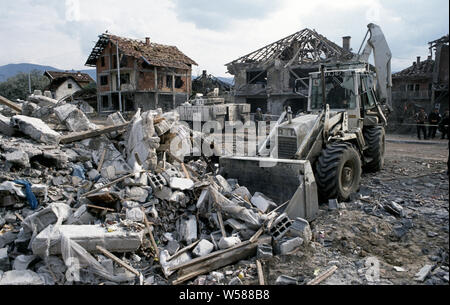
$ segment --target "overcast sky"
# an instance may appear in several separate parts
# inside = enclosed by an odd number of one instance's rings
[[[411,65],[417,55],[426,58],[429,54],[427,42],[437,39],[449,32],[449,4],[447,0],[342,0],[336,1],[316,0],[312,1],[296,0],[146,0],[0,0],[0,65],[25,62],[52,66],[62,69],[86,69],[84,64],[99,35],[107,30],[111,33],[131,38],[144,39],[147,35],[154,42],[176,46],[200,65],[193,67],[193,75],[198,75],[204,69],[217,76],[227,76],[225,64],[266,45],[307,27],[313,29],[338,44],[342,45],[342,36],[352,36],[351,47],[357,52],[367,29],[366,25],[371,22],[380,25],[393,52],[392,71],[398,71]]]

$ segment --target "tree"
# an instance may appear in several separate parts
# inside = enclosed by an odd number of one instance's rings
[[[7,79],[5,82],[0,82],[0,95],[12,100],[20,99],[25,100],[29,94],[29,74],[21,72],[16,75]],[[37,70],[30,71],[31,83],[31,93],[35,90],[44,90],[48,86],[49,82],[48,78],[44,76],[41,71]]]

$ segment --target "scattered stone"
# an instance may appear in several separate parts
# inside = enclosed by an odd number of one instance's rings
[[[0,280],[0,285],[44,285],[45,283],[41,276],[34,272],[30,270],[11,270],[13,271],[8,271],[4,273]]]
[[[1,248],[0,251],[0,270],[5,271],[7,271],[11,269],[10,262],[8,254],[8,248]]]
[[[263,194],[258,192],[254,192],[256,193],[251,198],[251,203],[258,208],[261,212],[265,213],[277,207],[277,205],[271,200]]]
[[[420,270],[415,275],[415,280],[419,282],[424,282],[427,277],[430,273],[433,267],[432,265],[426,265]]]
[[[257,259],[265,260],[263,259],[269,259],[273,257],[273,250],[272,245],[268,244],[258,244],[257,251]]]
[[[38,257],[34,255],[18,255],[14,261],[13,266],[13,270],[27,270],[29,265]]]
[[[242,242],[241,241],[238,236],[232,236],[230,237],[222,237],[219,242],[218,245],[220,249],[226,249],[234,246]]]
[[[291,252],[302,245],[303,243],[303,239],[299,237],[297,237],[292,239],[291,239],[280,244],[280,251],[282,255],[285,255]]]
[[[284,275],[280,275],[276,280],[275,285],[298,285],[298,283],[297,279],[294,278],[289,276]]]
[[[192,252],[195,256],[199,257],[204,256],[212,252],[214,248],[214,245],[210,242],[204,239],[197,244],[197,245]]]
[[[403,267],[394,266],[393,269],[394,267],[395,271],[400,272],[406,272],[406,269],[402,268]]]
[[[13,125],[18,127],[23,133],[29,136],[33,139],[39,142],[56,145],[59,144],[60,134],[56,132],[49,127],[41,120],[37,118],[34,118],[21,115],[17,115],[10,118]]]
[[[170,255],[174,255],[180,248],[180,244],[175,240],[170,240],[167,245],[166,248]]]
[[[10,153],[6,153],[4,156],[6,160],[12,164],[17,165],[24,168],[29,167],[30,167],[30,162],[28,154],[21,150],[17,150],[15,151]]]
[[[193,189],[194,183],[191,179],[180,178],[174,177],[170,179],[170,187],[173,189],[181,190],[181,191]]]
[[[299,237],[303,239],[306,245],[307,244],[311,241],[312,237],[312,232],[308,221],[302,218],[298,217],[294,220],[294,221],[289,228],[289,235],[294,235]]]
[[[193,214],[188,216],[183,216],[179,222],[178,223],[178,231],[183,241],[184,241],[188,244],[191,244],[197,240],[197,223],[196,218]]]

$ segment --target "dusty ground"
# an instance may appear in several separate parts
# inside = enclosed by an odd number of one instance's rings
[[[338,210],[329,211],[327,206],[321,206],[319,217],[311,223],[312,231],[321,237],[293,255],[283,256],[276,256],[265,262],[263,266],[267,284],[274,284],[278,276],[285,275],[295,278],[299,284],[304,284],[320,273],[334,265],[338,267],[337,271],[321,284],[448,284],[449,218],[449,183],[447,173],[447,140],[435,140],[436,144],[397,143],[387,142],[385,166],[381,172],[363,175],[360,191],[351,202],[347,202]],[[254,259],[221,270],[234,275],[242,273],[244,284],[258,284]],[[396,202],[403,207],[403,216],[390,214],[382,205],[392,201]],[[414,279],[417,272],[427,264],[433,265],[433,270],[424,282],[419,282]],[[370,274],[374,267],[367,265],[374,257],[379,264],[379,278]],[[415,141],[412,137],[388,136],[390,140]],[[393,267],[401,267],[400,271],[396,271]]]

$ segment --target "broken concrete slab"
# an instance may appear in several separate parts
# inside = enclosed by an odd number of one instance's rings
[[[16,131],[11,124],[11,119],[8,117],[6,117],[1,114],[0,115],[0,133],[2,133],[5,135],[9,136],[13,136],[16,132]]]
[[[220,249],[227,249],[232,247],[240,243],[241,243],[241,241],[239,237],[235,236],[230,236],[232,237],[222,237],[219,242],[218,245]]]
[[[20,255],[18,256],[17,256],[13,263],[13,270],[27,270],[29,265],[35,260],[38,258],[36,255]]]
[[[126,219],[132,221],[139,222],[143,222],[144,220],[144,213],[141,208],[135,207],[136,208],[128,209],[126,211]]]
[[[61,135],[53,130],[46,124],[41,120],[37,118],[34,118],[21,115],[16,115],[11,118],[11,123],[12,121],[13,126],[17,126],[22,132],[30,137],[35,140],[42,143],[54,145],[58,145],[61,137]]]
[[[218,182],[220,187],[221,187],[223,192],[226,193],[231,193],[233,191],[230,185],[224,177],[220,175],[216,175],[215,178]]]
[[[433,267],[433,265],[430,265],[428,264],[424,266],[415,274],[415,280],[419,282],[423,282],[427,278],[431,271]]]
[[[275,285],[297,285],[298,283],[297,279],[294,278],[289,276],[284,275],[280,275],[276,280]]]
[[[40,232],[52,224],[55,224],[59,217],[62,222],[68,219],[72,213],[70,206],[64,203],[56,202],[41,210],[37,212],[32,214],[24,219],[23,223],[23,227],[26,232],[34,232],[35,235]]]
[[[10,260],[8,254],[8,248],[6,247],[0,249],[0,270],[5,271],[9,271],[11,268]]]
[[[288,235],[301,237],[305,243],[306,244],[307,244],[311,241],[312,237],[312,232],[308,221],[302,218],[298,217],[292,222],[292,223],[289,229]]]
[[[149,195],[149,193],[146,189],[139,187],[132,187],[126,189],[126,198],[130,200],[139,202],[143,203],[147,202],[147,199]]]
[[[171,178],[170,179],[170,187],[173,189],[181,190],[182,191],[187,190],[191,190],[194,186],[194,182],[190,179],[173,177]]]
[[[193,242],[197,240],[197,224],[196,217],[193,215],[188,215],[190,216],[185,216],[181,217],[177,223],[177,225],[178,231],[182,241],[185,241],[188,245],[193,243]]]
[[[261,212],[265,213],[277,207],[277,206],[273,201],[263,194],[259,192],[255,192],[255,193],[251,199],[251,203],[258,208]]]
[[[30,270],[11,270],[13,271],[8,271],[4,273],[2,278],[0,280],[0,285],[44,285],[45,283],[41,276],[40,276],[36,273]]]
[[[168,277],[176,271],[169,271],[170,268],[183,264],[191,260],[192,259],[189,253],[185,252],[177,256],[169,261],[168,260],[171,256],[167,250],[162,250],[160,254],[159,260],[163,271],[165,276]]]
[[[263,259],[269,259],[273,257],[273,249],[271,244],[258,244],[257,253],[257,259],[265,260]]]
[[[24,168],[29,167],[30,167],[30,162],[28,154],[26,153],[22,150],[16,150],[16,151],[4,154],[4,156],[7,162],[11,162],[10,163]]]
[[[199,257],[204,256],[210,253],[214,250],[214,245],[210,242],[208,240],[202,239],[197,245],[192,252],[195,256]]]
[[[232,193],[237,195],[244,199],[251,201],[252,197],[250,191],[244,186],[240,186],[239,188],[235,189]]]
[[[35,255],[44,256],[46,251],[47,241],[49,238],[51,245],[49,251],[50,254],[61,254],[61,236],[63,235],[77,243],[89,252],[98,252],[96,246],[100,246],[112,252],[132,252],[137,250],[141,245],[144,231],[137,232],[127,231],[126,229],[119,227],[114,231],[110,232],[104,227],[100,225],[63,225],[52,235],[53,226],[49,226],[36,236],[35,240],[32,243],[32,250]]]
[[[58,101],[52,98],[47,97],[42,95],[42,93],[40,92],[38,92],[34,91],[37,92],[33,94],[28,97],[28,101],[34,102],[35,103],[39,105],[40,107],[49,106],[55,107],[57,105]],[[40,93],[41,94],[36,94],[36,93]]]
[[[95,124],[92,124],[83,112],[74,105],[70,104],[65,104],[54,108],[53,110],[56,115],[60,121],[60,122],[65,124],[68,129],[73,132],[78,132],[91,130],[95,130],[96,128]]]
[[[82,205],[67,219],[66,224],[80,225],[87,224],[91,224],[95,222],[96,218],[88,211],[88,208],[86,204]]]
[[[288,254],[293,251],[299,247],[303,244],[303,239],[299,237],[294,237],[296,238],[290,239],[280,244],[280,252],[283,256],[284,255]]]

